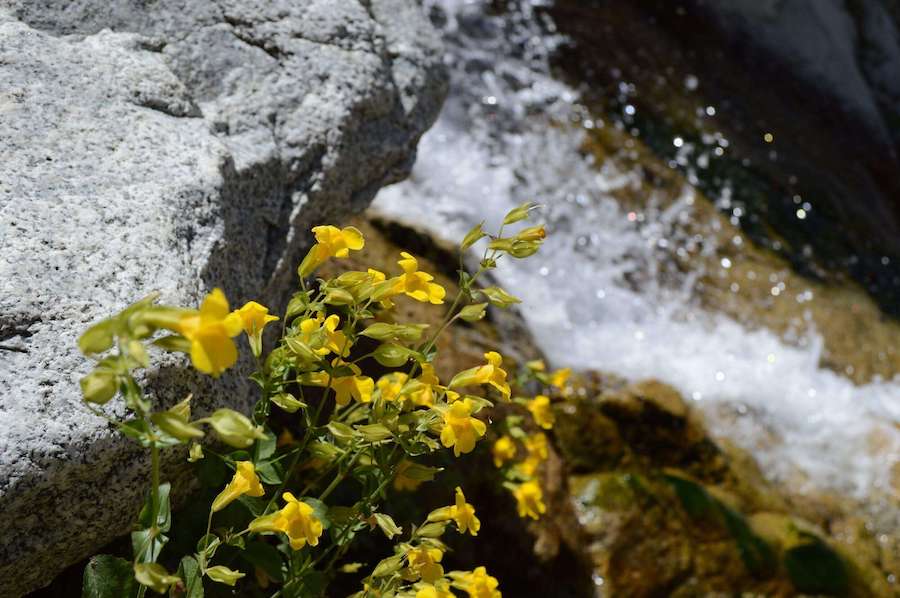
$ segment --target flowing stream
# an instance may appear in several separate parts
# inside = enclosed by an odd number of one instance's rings
[[[523,2],[515,12],[493,13],[485,1],[427,0],[426,5],[445,34],[452,77],[451,92],[440,119],[421,141],[417,164],[409,180],[381,191],[374,205],[380,211],[422,226],[443,237],[455,240],[483,219],[494,227],[510,207],[531,199],[544,205],[539,218],[547,225],[548,239],[539,254],[523,262],[504,263],[497,273],[504,287],[523,300],[522,314],[553,365],[597,369],[636,379],[655,377],[676,386],[706,416],[713,431],[752,451],[770,478],[820,490],[832,490],[874,503],[889,489],[890,466],[897,461],[900,433],[894,422],[900,421],[900,381],[878,381],[860,385],[820,365],[822,341],[814,332],[789,341],[765,328],[751,329],[726,316],[701,308],[694,293],[701,267],[672,276],[665,264],[701,239],[684,233],[680,225],[694,217],[695,187],[685,184],[676,201],[657,205],[651,197],[642,211],[632,211],[613,196],[616,190],[636,185],[641,175],[611,159],[599,163],[582,149],[588,129],[618,124],[591,121],[580,104],[578,92],[551,76],[550,58],[559,40],[548,23],[540,25],[536,2]],[[796,301],[817,301],[813,295],[799,291]],[[718,201],[728,201],[727,185]],[[697,80],[686,80],[684,86],[697,86]]]

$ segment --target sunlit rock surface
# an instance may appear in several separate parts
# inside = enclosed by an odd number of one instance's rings
[[[288,287],[312,225],[341,218],[366,206],[379,186],[403,178],[410,168],[418,138],[433,120],[446,90],[439,42],[415,2],[405,0],[256,2],[2,2],[0,8],[0,241],[0,509],[4,523],[0,547],[0,595],[15,595],[48,582],[58,570],[128,530],[146,486],[147,464],[99,418],[89,414],[80,403],[78,379],[90,365],[77,352],[75,338],[88,325],[152,291],[161,291],[164,302],[194,306],[209,287],[222,286],[234,304],[254,297],[277,306]],[[183,361],[169,361],[145,380],[165,402],[193,390],[202,410],[226,397],[232,406],[244,406],[247,394],[240,376],[225,376],[214,388],[183,369]]]

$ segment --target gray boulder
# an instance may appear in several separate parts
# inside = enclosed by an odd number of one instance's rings
[[[163,302],[194,306],[209,288],[220,285],[235,305],[253,297],[274,306],[282,305],[314,224],[338,220],[365,207],[379,188],[408,175],[419,137],[435,118],[447,89],[440,43],[414,0],[162,0],[150,3],[137,0],[0,0],[0,455],[0,596],[18,595],[49,582],[57,572],[128,530],[146,490],[147,460],[82,407],[77,380],[90,366],[74,345],[83,328],[152,291],[161,291]],[[211,384],[173,357],[144,380],[162,401],[174,401],[193,389],[201,410],[225,404],[247,408],[251,394],[239,370]],[[183,454],[168,460],[166,477],[179,484]]]

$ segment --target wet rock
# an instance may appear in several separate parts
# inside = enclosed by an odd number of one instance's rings
[[[0,594],[13,595],[47,582],[57,570],[127,530],[145,490],[146,463],[106,423],[81,407],[78,380],[88,366],[74,344],[84,327],[153,291],[162,291],[162,301],[192,306],[212,286],[222,286],[233,303],[255,297],[275,307],[283,300],[313,225],[365,208],[378,187],[406,176],[418,138],[435,117],[446,89],[440,45],[416,3],[407,0],[266,2],[55,2],[5,1],[0,9],[0,154],[6,175],[0,183],[0,508],[6,524],[0,544]],[[224,377],[214,388],[170,359],[144,381],[165,402],[193,389],[201,410],[211,405],[210,396],[225,397],[231,406],[245,407],[249,390],[239,374]],[[47,513],[67,513],[49,523]]]
[[[870,532],[872,523],[859,515],[859,506],[849,499],[798,493],[767,481],[750,455],[727,442],[710,438],[700,418],[671,387],[652,380],[628,385],[609,377],[585,375],[579,382],[587,388],[586,397],[566,400],[558,404],[554,443],[563,457],[561,491],[569,496],[576,509],[580,553],[592,563],[605,595],[653,596],[658,595],[687,596],[742,592],[773,596],[788,596],[804,593],[841,596],[889,596],[895,590],[886,579],[897,574],[896,563],[885,557],[884,545],[896,541],[892,536]]]

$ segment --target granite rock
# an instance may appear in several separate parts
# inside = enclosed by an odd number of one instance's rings
[[[0,595],[17,595],[47,583],[56,572],[127,531],[146,487],[147,461],[81,405],[78,379],[91,366],[78,352],[74,341],[87,325],[156,290],[167,304],[193,305],[213,286],[221,286],[234,304],[253,298],[278,307],[293,282],[294,268],[310,240],[307,230],[318,222],[338,220],[367,206],[377,189],[408,175],[418,139],[435,118],[447,89],[440,43],[414,0],[176,1],[0,1],[0,413]],[[201,412],[214,404],[247,408],[249,391],[239,370],[211,384],[171,358],[143,380],[162,401],[173,401],[194,390]],[[178,484],[181,468],[169,461],[166,475]]]

